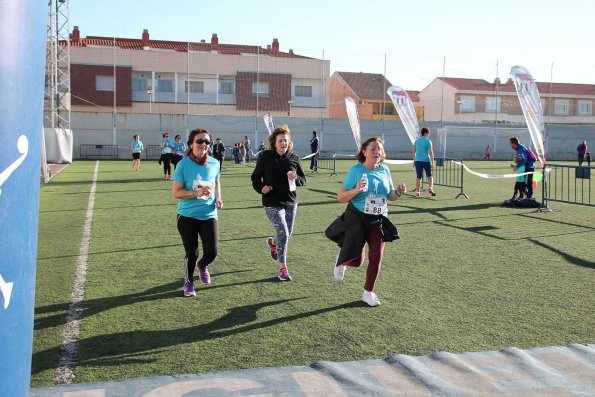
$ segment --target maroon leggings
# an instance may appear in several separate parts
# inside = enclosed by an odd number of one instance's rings
[[[380,272],[385,243],[382,239],[380,229],[380,223],[367,225],[367,230],[365,240],[368,244],[368,250],[369,262],[366,273],[366,278],[364,288],[367,291],[373,291],[375,287],[375,284]],[[359,256],[350,260],[345,263],[346,266],[355,267],[361,266],[365,260],[365,244]]]

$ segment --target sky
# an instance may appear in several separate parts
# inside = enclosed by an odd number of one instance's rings
[[[331,75],[334,71],[376,73],[385,74],[392,84],[411,90],[421,90],[437,77],[479,78],[492,82],[497,75],[503,82],[507,80],[513,65],[525,66],[537,81],[595,84],[595,1],[591,0],[369,0],[365,1],[343,0],[260,1],[228,0],[207,1],[197,0],[140,1],[126,0],[69,0],[69,29],[79,25],[81,37],[94,36],[141,38],[143,29],[148,29],[151,39],[199,42],[202,38],[209,42],[212,34],[217,33],[220,44],[259,45],[264,48],[278,37],[281,52],[291,49],[297,54],[330,60]]]

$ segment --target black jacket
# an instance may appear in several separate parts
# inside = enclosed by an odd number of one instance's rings
[[[344,263],[359,256],[365,244],[366,229],[368,224],[376,221],[380,221],[380,229],[383,241],[390,242],[400,238],[398,230],[390,221],[387,217],[380,215],[370,215],[360,212],[350,201],[344,213],[335,220],[325,231],[326,237],[335,242],[341,247],[338,263]]]
[[[286,207],[297,203],[297,190],[292,192],[289,189],[289,184],[287,176],[288,171],[294,171],[297,173],[296,186],[305,186],[306,178],[300,164],[300,158],[292,153],[288,152],[281,156],[275,150],[266,150],[260,154],[255,168],[251,176],[252,184],[255,191],[262,195],[262,202],[265,207]],[[262,188],[266,185],[270,186],[274,189],[266,194],[262,194]]]

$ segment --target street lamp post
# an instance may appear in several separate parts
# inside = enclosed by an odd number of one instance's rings
[[[292,100],[288,100],[289,109],[288,114],[289,117],[291,117],[291,109],[293,101]]]
[[[461,99],[459,99],[457,100],[458,108],[458,120],[460,123],[461,119],[461,106],[462,102]]]
[[[147,87],[146,92],[149,96],[149,113],[152,113],[152,92],[153,94],[152,88],[148,88]]]

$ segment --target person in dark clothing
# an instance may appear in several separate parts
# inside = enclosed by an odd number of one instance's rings
[[[319,139],[317,135],[317,131],[313,131],[312,133],[312,137],[310,141],[310,143],[311,153],[314,154],[311,158],[310,170],[315,171],[317,171],[317,161],[319,149]]]
[[[586,141],[582,141],[577,147],[578,159],[578,163],[581,167],[584,160],[585,155],[588,150],[587,142]]]
[[[521,157],[521,160],[517,163],[517,167],[524,166],[524,171],[532,173],[527,175],[526,182],[526,199],[533,199],[533,174],[532,174],[535,170],[535,161],[529,149],[524,145],[520,143],[517,137],[509,137],[509,143],[512,149],[515,150],[516,155]]]
[[[275,228],[276,236],[267,238],[267,242],[272,258],[278,261],[280,266],[278,277],[281,281],[288,281],[292,280],[287,267],[287,255],[288,241],[292,233],[298,204],[297,186],[302,186],[307,182],[301,166],[299,157],[293,153],[293,146],[289,128],[285,125],[275,129],[269,137],[269,149],[262,152],[258,158],[255,168],[251,176],[252,185],[255,191],[262,195],[262,202],[267,216]]]
[[[213,157],[219,161],[220,165],[220,171],[222,170],[224,159],[224,155],[225,149],[224,145],[221,140],[221,138],[217,138],[214,146],[213,147]]]

